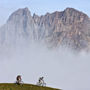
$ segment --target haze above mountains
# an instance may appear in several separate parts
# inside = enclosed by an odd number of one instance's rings
[[[13,13],[11,15],[7,21],[5,25],[3,25],[0,29],[0,46],[9,46],[21,44],[28,44],[28,45],[32,43],[33,42],[40,42],[46,44],[46,46],[52,48],[56,48],[62,46],[68,47],[75,50],[89,50],[90,46],[90,18],[85,14],[84,13],[77,10],[73,8],[67,8],[63,11],[60,12],[58,11],[52,13],[48,13],[44,15],[40,16],[39,16],[35,14],[32,16],[31,17],[31,13],[28,8],[21,8],[23,9],[19,9]]]

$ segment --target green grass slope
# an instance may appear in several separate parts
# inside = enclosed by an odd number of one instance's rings
[[[61,89],[57,89],[48,87],[43,87],[29,84],[18,85],[14,84],[9,84],[5,83],[7,84],[0,84],[0,90],[59,90]]]

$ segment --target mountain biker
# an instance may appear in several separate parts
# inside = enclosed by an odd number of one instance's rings
[[[44,77],[40,77],[37,83],[37,85],[42,86],[46,86],[46,83],[44,81]]]
[[[16,78],[16,84],[20,85],[20,84],[22,81],[21,75],[18,75]]]
[[[40,77],[39,79],[39,83],[44,83],[44,79],[43,81],[44,77]]]

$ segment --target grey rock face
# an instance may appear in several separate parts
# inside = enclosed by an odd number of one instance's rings
[[[48,47],[59,47],[61,45],[67,46],[74,49],[80,50],[84,49],[88,49],[90,46],[90,18],[85,14],[75,9],[71,8],[66,8],[64,11],[60,12],[57,11],[53,13],[47,13],[46,15],[40,16],[39,16],[35,14],[32,17],[30,11],[29,12],[28,8],[23,8],[25,9],[20,9],[14,12],[9,18],[6,24],[2,27],[1,26],[0,33],[0,43],[3,44],[7,43],[5,44],[19,43],[21,41],[29,42],[36,41],[41,41],[45,42]]]

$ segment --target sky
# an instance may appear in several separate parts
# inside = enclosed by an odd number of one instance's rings
[[[0,26],[3,25],[11,14],[11,13],[20,8],[23,8],[28,7],[32,14],[32,16],[34,12],[35,13],[39,15],[43,15],[47,13],[48,12],[53,13],[51,12],[58,11],[63,11],[65,8],[70,7],[77,9],[85,13],[89,16],[90,16],[90,0],[0,0],[0,17],[1,15],[0,20]]]

